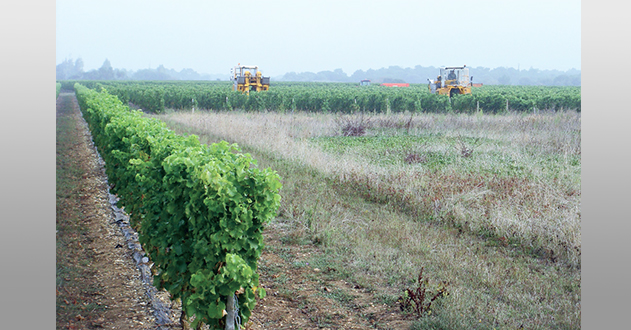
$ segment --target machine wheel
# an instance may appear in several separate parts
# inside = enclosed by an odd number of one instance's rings
[[[461,94],[459,89],[455,88],[453,89],[451,89],[450,92],[449,96],[452,97],[452,96],[457,94]]]

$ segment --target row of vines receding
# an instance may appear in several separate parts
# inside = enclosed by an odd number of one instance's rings
[[[407,111],[441,113],[445,112],[472,113],[479,111],[486,113],[502,113],[507,111],[532,112],[543,110],[581,110],[581,87],[535,86],[492,86],[474,87],[472,94],[448,96],[429,93],[427,86],[422,84],[412,85],[408,87],[359,86],[347,83],[274,83],[267,92],[252,93],[248,96],[232,90],[232,85],[228,82],[211,82],[173,81],[169,82],[147,81],[84,81],[80,82],[90,88],[105,89],[126,104],[130,103],[148,112],[161,113],[168,109],[200,109],[223,110],[270,111],[309,111],[350,113],[359,111],[382,113]]]

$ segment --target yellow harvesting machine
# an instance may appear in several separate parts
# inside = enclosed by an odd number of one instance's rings
[[[249,95],[249,91],[266,91],[269,89],[270,81],[270,77],[266,77],[262,76],[262,73],[258,70],[258,66],[247,66],[239,64],[232,69],[231,73],[233,84],[233,90],[240,91]]]
[[[444,67],[440,68],[440,74],[435,81],[430,79],[429,79],[429,91],[433,94],[437,93],[441,95],[447,95],[451,97],[456,94],[471,94],[471,89],[473,77],[469,75],[469,70],[465,65],[461,67]]]

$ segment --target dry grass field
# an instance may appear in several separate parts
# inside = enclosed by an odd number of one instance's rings
[[[446,284],[447,295],[435,300],[430,313],[415,314],[410,306],[403,306],[403,314],[414,319],[411,329],[526,329],[580,328],[581,182],[581,131],[580,112],[501,115],[462,115],[440,114],[341,115],[313,113],[200,112],[194,113],[172,112],[158,117],[178,133],[198,135],[203,143],[225,140],[238,145],[257,159],[259,167],[270,167],[279,173],[283,180],[282,203],[278,217],[270,226],[283,229],[283,239],[295,245],[316,246],[325,251],[308,262],[319,269],[337,269],[339,277],[368,289],[375,300],[389,306],[400,305],[405,289],[414,287],[422,266],[431,292]],[[291,277],[276,285],[292,288]]]

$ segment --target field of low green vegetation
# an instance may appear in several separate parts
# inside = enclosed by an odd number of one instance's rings
[[[408,87],[395,88],[375,85],[367,86],[359,86],[353,83],[316,83],[272,82],[270,90],[264,93],[253,93],[249,96],[231,90],[233,85],[229,82],[205,81],[80,81],[89,88],[105,88],[125,103],[130,102],[147,112],[162,113],[169,109],[198,109],[264,111],[289,112],[294,111],[348,113],[360,112],[383,113],[401,113],[406,111],[430,113],[492,113],[525,112],[536,113],[542,110],[581,110],[581,87],[522,86],[492,86],[474,87],[471,95],[457,95],[451,98],[445,95],[430,94],[427,84],[412,84]],[[71,89],[74,81],[63,81],[63,89]]]
[[[580,258],[581,254],[581,117],[579,111],[527,111],[498,114],[466,113],[424,113],[419,111],[334,113],[306,111],[281,112],[277,111],[194,111],[170,112],[157,116],[178,133],[198,135],[205,144],[222,140],[237,144],[245,152],[251,153],[261,168],[270,167],[279,173],[283,183],[281,207],[276,221],[289,228],[288,240],[323,246],[326,256],[313,262],[322,269],[328,267],[346,270],[346,278],[369,288],[384,302],[393,305],[406,289],[413,286],[422,267],[433,288],[446,282],[449,295],[436,301],[430,313],[418,318],[415,329],[579,328],[581,320]]]

